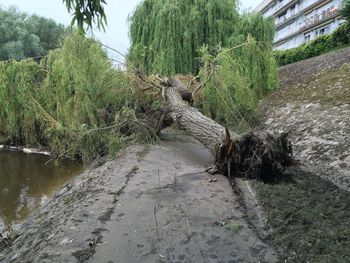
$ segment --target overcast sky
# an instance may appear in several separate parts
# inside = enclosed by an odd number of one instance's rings
[[[103,43],[120,51],[125,54],[129,46],[128,27],[127,19],[129,14],[131,14],[141,0],[107,0],[106,14],[107,16],[108,25],[105,32],[100,32],[95,29],[95,37],[99,39]],[[62,0],[0,0],[0,6],[7,8],[8,7],[13,5],[18,7],[22,11],[32,14],[36,14],[42,16],[53,19],[56,21],[65,25],[70,25],[71,17],[68,13]],[[241,6],[243,9],[250,8],[254,8],[261,0],[241,0]],[[116,55],[115,58],[119,59]]]

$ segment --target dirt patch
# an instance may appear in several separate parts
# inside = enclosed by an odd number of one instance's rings
[[[264,112],[272,107],[277,107],[285,105],[288,103],[318,103],[330,106],[337,106],[350,103],[350,64],[344,64],[339,68],[324,72],[323,72],[317,76],[304,77],[300,76],[300,82],[292,86],[280,88],[275,92],[269,95],[262,104]]]
[[[260,128],[272,131],[289,131],[293,146],[294,155],[297,160],[319,176],[331,181],[340,187],[344,189],[350,190],[350,114],[350,105],[346,104],[339,106],[332,106],[313,103],[288,103],[283,106],[271,108],[268,112],[268,118]]]
[[[311,81],[316,79],[326,72],[338,69],[345,63],[350,63],[350,48],[349,47],[338,50],[319,56],[315,57],[291,64],[281,67],[280,67],[278,71],[279,75],[279,87],[283,89],[284,88],[289,88],[293,86],[302,85],[300,84],[307,85]]]
[[[103,236],[99,233],[97,233],[92,239],[89,244],[89,247],[85,249],[79,250],[74,251],[72,254],[77,260],[77,262],[81,263],[85,262],[91,258],[95,252],[96,250],[96,246],[101,243],[102,237]],[[95,231],[94,231],[95,233],[97,232]]]

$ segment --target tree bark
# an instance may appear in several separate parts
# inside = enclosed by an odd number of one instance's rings
[[[245,134],[241,137],[234,133],[229,131],[223,126],[211,119],[205,116],[197,109],[187,104],[189,92],[179,79],[173,78],[165,81],[164,90],[164,96],[166,103],[166,110],[163,111],[163,117],[159,126],[159,130],[163,127],[173,123],[179,128],[195,138],[210,150],[215,159],[215,164],[218,172],[231,176],[243,177],[257,179],[267,182],[276,182],[286,178],[284,172],[284,168],[292,164],[292,149],[287,133],[283,133],[279,136],[275,137],[270,134],[256,133],[249,133]],[[167,125],[162,124],[166,120]]]

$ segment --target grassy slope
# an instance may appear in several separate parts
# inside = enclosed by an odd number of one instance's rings
[[[265,109],[272,106],[277,106],[288,103],[299,102],[308,102],[319,103],[323,105],[328,105],[335,106],[350,103],[350,64],[345,64],[339,68],[331,70],[323,73],[318,76],[314,76],[305,83],[300,83],[294,86],[278,90],[274,93],[269,95],[268,99],[265,101],[264,106]]]

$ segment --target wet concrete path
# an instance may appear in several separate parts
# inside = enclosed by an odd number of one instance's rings
[[[214,182],[209,181],[205,168],[212,163],[209,153],[204,147],[188,137],[172,135],[164,136],[161,145],[129,147],[119,158],[87,172],[67,186],[23,226],[20,235],[10,247],[0,251],[0,261],[9,262],[89,262],[253,262],[277,262],[273,249],[259,239],[247,223],[237,197],[225,177],[216,174]]]

